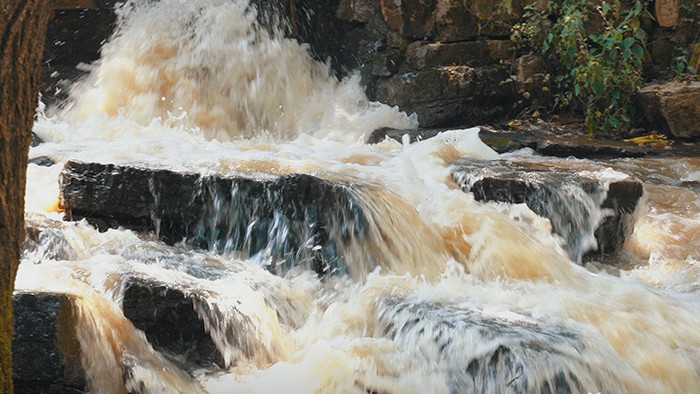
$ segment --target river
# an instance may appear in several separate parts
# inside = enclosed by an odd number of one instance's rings
[[[416,118],[366,98],[356,75],[337,81],[327,65],[312,60],[308,47],[283,37],[279,30],[259,27],[254,10],[245,0],[131,1],[120,7],[117,33],[105,44],[87,79],[73,85],[68,102],[57,108],[41,108],[33,131],[46,142],[30,149],[30,158],[47,156],[57,163],[47,168],[29,164],[25,220],[43,235],[26,246],[16,282],[17,290],[66,292],[77,299],[76,325],[89,392],[193,393],[439,392],[700,392],[700,158],[667,157],[601,160],[542,157],[527,149],[499,155],[478,139],[478,129],[453,130],[416,143],[389,140],[372,145],[362,143],[377,127],[416,128]],[[367,214],[366,236],[349,241],[342,250],[344,269],[321,276],[301,263],[275,275],[269,267],[286,263],[263,251],[250,255],[220,247],[200,250],[183,241],[169,246],[153,235],[120,228],[101,232],[85,221],[65,221],[59,205],[59,174],[68,160],[121,164],[217,176],[241,175],[261,179],[304,173],[342,185]],[[631,176],[644,182],[644,198],[636,211],[634,231],[619,253],[583,263],[571,258],[561,237],[552,234],[552,224],[522,204],[478,202],[452,179],[453,163],[461,158],[485,160],[497,167],[523,163],[569,169],[603,179]],[[124,315],[121,305],[129,278],[148,279],[188,295],[221,357],[222,365],[198,365],[158,352]],[[583,214],[601,219],[606,213],[589,209]]]

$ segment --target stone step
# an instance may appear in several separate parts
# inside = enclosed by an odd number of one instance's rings
[[[68,161],[60,177],[60,205],[71,219],[86,218],[100,229],[123,227],[136,230],[153,232],[167,243],[172,244],[185,240],[188,244],[226,254],[241,251],[278,273],[294,266],[303,265],[308,266],[320,274],[345,272],[345,264],[340,249],[341,244],[350,237],[363,236],[366,220],[363,212],[346,185],[303,174],[296,174],[265,178],[255,178],[248,176],[221,177],[129,166]]]
[[[518,204],[524,203],[537,214],[550,220],[553,232],[563,238],[565,248],[574,260],[582,262],[585,258],[617,252],[633,230],[636,208],[643,193],[643,183],[632,178],[602,180],[592,174],[582,174],[570,168],[548,166],[538,164],[503,160],[487,161],[463,158],[453,163],[452,177],[461,186],[463,191],[472,193],[477,201],[491,201]],[[596,217],[601,211],[604,217]],[[592,244],[593,238],[597,246]]]
[[[86,386],[85,373],[81,364],[81,352],[74,324],[74,315],[75,301],[70,295],[59,293],[25,292],[16,292],[12,295],[15,320],[15,328],[12,346],[13,356],[13,380],[16,393],[60,393],[83,392]]]
[[[182,291],[154,281],[135,278],[129,278],[125,286],[122,304],[124,316],[132,322],[136,328],[144,332],[149,342],[155,350],[178,357],[183,357],[189,363],[199,366],[224,366],[223,358],[209,335],[206,331],[204,323],[196,312],[193,299]]]

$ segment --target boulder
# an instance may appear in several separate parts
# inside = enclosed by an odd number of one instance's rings
[[[465,192],[471,192],[477,201],[492,201],[519,204],[525,203],[535,213],[550,220],[553,232],[562,237],[565,249],[575,261],[582,262],[585,257],[613,253],[619,250],[633,230],[634,222],[634,212],[643,193],[643,184],[632,178],[612,180],[601,180],[591,175],[582,175],[569,168],[505,161],[486,161],[470,159],[461,159],[453,164],[452,176]]]
[[[667,85],[659,91],[661,110],[669,126],[671,132],[674,136],[682,138],[695,139],[700,137],[700,81],[695,81],[687,83],[675,83]]]
[[[68,161],[60,177],[60,206],[66,210],[67,217],[77,219],[85,217],[100,228],[113,228],[121,226],[139,231],[153,232],[161,239],[171,244],[185,240],[192,246],[210,249],[227,254],[241,251],[277,273],[297,265],[306,265],[320,274],[345,272],[346,267],[339,247],[346,239],[356,236],[363,237],[366,220],[361,207],[354,198],[345,184],[302,174],[253,178],[244,176],[230,177],[208,176],[141,167]]]
[[[516,101],[514,87],[512,83],[503,83],[508,77],[506,72],[496,67],[487,67],[449,66],[396,75],[379,83],[377,89],[377,96],[379,100],[390,105],[397,105],[404,111],[417,113],[419,121],[423,127],[437,127],[461,124],[477,124],[491,121],[506,114],[511,109]]]
[[[85,373],[81,364],[81,349],[76,337],[73,317],[74,301],[71,295],[56,293],[25,292],[16,292],[12,295],[15,320],[15,328],[12,346],[13,356],[14,385],[16,393],[52,393],[83,392],[86,386]]]
[[[700,81],[684,82],[674,82],[663,84],[653,84],[640,89],[638,96],[638,101],[647,120],[655,127],[662,129],[668,129],[675,137],[687,139],[696,139],[700,137]]]

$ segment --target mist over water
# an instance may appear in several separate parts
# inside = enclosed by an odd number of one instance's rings
[[[700,272],[700,193],[675,181],[697,182],[700,166],[698,159],[630,159],[605,162],[541,158],[524,151],[502,157],[478,140],[478,129],[456,130],[410,145],[388,140],[373,146],[361,142],[376,127],[411,128],[417,120],[395,108],[368,101],[356,76],[339,82],[326,65],[313,61],[306,46],[283,36],[283,29],[258,24],[255,7],[243,0],[128,1],[119,8],[119,25],[86,79],[76,83],[66,104],[39,116],[34,131],[47,142],[30,150],[30,157],[48,156],[58,163],[51,167],[28,166],[27,222],[39,234],[27,241],[16,284],[18,290],[37,289],[70,293],[78,299],[76,322],[90,392],[302,392],[650,392],[698,392],[700,385]],[[339,216],[331,231],[348,236],[337,254],[343,258],[335,275],[319,276],[307,265],[276,260],[273,253],[250,254],[221,246],[202,251],[184,242],[169,247],[152,236],[118,228],[101,233],[86,222],[64,222],[58,207],[58,175],[69,159],[173,169],[198,174],[269,179],[288,174],[308,174],[343,186],[364,217]],[[565,240],[551,232],[554,225],[522,204],[479,203],[451,178],[451,164],[460,158],[490,160],[494,168],[518,161],[565,167],[605,179],[629,174],[645,181],[645,196],[633,234],[612,267],[593,261],[584,267],[570,258]],[[178,290],[190,298],[223,361],[221,366],[194,365],[156,351],[121,311],[125,287],[130,280],[148,281]],[[582,245],[591,247],[590,229],[606,214],[581,203]],[[271,230],[270,249],[285,230],[283,223]],[[216,218],[202,218],[203,230],[211,220],[231,220],[222,209]],[[287,264],[276,276],[270,267]]]

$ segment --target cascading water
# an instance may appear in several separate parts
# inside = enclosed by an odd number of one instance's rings
[[[256,10],[246,0],[128,1],[119,8],[119,26],[89,76],[74,87],[68,104],[39,117],[34,131],[47,142],[31,149],[31,157],[48,156],[57,163],[50,167],[29,166],[27,196],[28,236],[16,286],[19,291],[41,290],[71,294],[76,300],[75,324],[90,392],[665,392],[698,392],[700,385],[700,270],[700,199],[698,186],[699,159],[627,159],[604,162],[539,158],[524,150],[503,158],[479,141],[476,130],[457,130],[411,145],[388,140],[371,146],[360,140],[378,127],[409,128],[416,121],[393,108],[367,101],[355,77],[338,82],[325,65],[312,61],[307,48],[256,22]],[[618,257],[617,269],[600,270],[596,260],[583,267],[574,261],[596,241],[589,235],[606,212],[595,209],[604,195],[581,196],[582,186],[572,184],[554,206],[549,193],[539,200],[542,215],[561,207],[576,218],[569,241],[551,231],[565,224],[538,216],[528,205],[481,202],[461,187],[480,178],[453,180],[451,164],[461,159],[486,160],[491,169],[521,161],[537,166],[557,165],[604,180],[630,174],[646,181],[646,205],[639,209],[635,231]],[[100,232],[86,221],[64,221],[58,207],[58,174],[69,159],[186,172],[198,180],[199,189],[183,207],[198,199],[210,202],[193,223],[192,236],[163,243],[162,186],[151,179],[146,191],[154,209],[148,218],[156,233],[139,233],[122,228]],[[214,361],[188,359],[156,344],[135,327],[126,303],[134,284],[168,289],[188,301],[210,339]],[[273,183],[291,174],[313,177],[337,192],[326,206],[290,208],[289,199]],[[211,178],[242,177],[268,186],[255,195],[234,182],[220,188]],[[314,266],[316,259],[328,263],[326,268]]]

